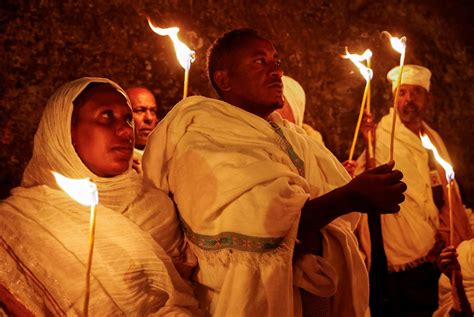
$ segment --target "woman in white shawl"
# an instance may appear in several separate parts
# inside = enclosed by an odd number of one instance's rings
[[[93,262],[92,267],[89,312],[91,316],[138,316],[154,314],[195,315],[197,305],[190,288],[180,277],[167,253],[178,248],[175,234],[170,234],[161,247],[152,237],[156,237],[156,226],[149,222],[144,226],[149,232],[140,228],[151,213],[140,214],[139,206],[148,203],[143,200],[134,201],[141,188],[141,179],[131,168],[133,145],[133,129],[131,106],[125,93],[115,82],[100,78],[83,78],[66,84],[57,90],[47,104],[34,140],[33,156],[24,172],[22,186],[14,189],[11,196],[0,204],[0,307],[5,307],[12,315],[59,316],[82,315],[82,305],[85,293],[85,272],[88,249],[87,240],[89,217],[88,208],[78,204],[58,187],[51,172],[55,171],[69,178],[91,178],[98,187],[99,200]],[[166,203],[161,207],[172,211],[167,200],[158,195],[155,204]],[[167,215],[168,231],[175,229],[172,218]]]

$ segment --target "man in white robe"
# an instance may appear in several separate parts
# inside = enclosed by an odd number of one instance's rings
[[[435,262],[443,246],[448,244],[449,226],[445,173],[440,165],[436,163],[432,155],[423,146],[420,139],[420,134],[427,134],[445,161],[451,161],[442,139],[423,119],[430,102],[430,84],[431,72],[427,68],[416,65],[405,65],[402,75],[397,107],[393,156],[397,168],[402,171],[407,185],[406,200],[400,205],[401,209],[397,214],[381,216],[381,229],[383,237],[383,247],[386,257],[388,272],[384,316],[390,316],[386,312],[391,311],[394,317],[412,313],[418,316],[431,316],[437,305],[437,282],[440,274]],[[393,107],[389,114],[383,117],[377,126],[374,139],[375,159],[377,166],[389,160],[390,143],[393,117]],[[471,232],[458,189],[455,183],[453,194],[454,229],[454,238],[453,245],[457,246],[462,240],[471,238]],[[362,233],[361,244],[370,260],[370,242],[367,218],[363,217],[361,224]],[[386,76],[392,83],[392,91],[395,92],[400,67],[395,67]],[[358,159],[359,172],[364,170],[366,159],[365,151]],[[365,116],[363,125],[368,125],[367,120],[371,121],[371,117]],[[382,290],[374,291],[380,295]],[[379,254],[377,261],[384,255]]]
[[[367,273],[353,232],[360,215],[352,210],[396,212],[405,188],[400,171],[392,171],[392,163],[366,173],[351,181],[341,164],[322,144],[310,138],[297,126],[283,119],[273,111],[283,105],[282,71],[276,50],[270,42],[247,28],[226,33],[216,41],[209,51],[208,68],[211,82],[223,100],[195,96],[187,98],[174,107],[151,135],[143,159],[145,182],[170,193],[178,207],[181,221],[191,248],[198,258],[199,267],[194,277],[198,285],[197,296],[202,307],[214,316],[302,316],[302,305],[298,287],[305,290],[312,310],[305,310],[305,314],[324,316],[364,316],[368,306],[368,286]]]

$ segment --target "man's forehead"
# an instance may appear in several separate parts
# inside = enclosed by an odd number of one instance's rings
[[[407,84],[401,84],[400,87],[400,89],[411,90],[418,90],[423,91],[428,93],[428,91],[423,87],[419,85]]]
[[[155,99],[153,95],[149,93],[138,93],[140,94],[135,94],[129,95],[129,97],[134,104],[143,105],[155,106]]]
[[[243,39],[237,49],[230,53],[235,56],[235,54],[247,56],[262,55],[279,55],[272,43],[268,40],[262,38],[256,37],[248,37],[250,38]]]

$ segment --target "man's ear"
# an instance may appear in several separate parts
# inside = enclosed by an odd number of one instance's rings
[[[215,71],[213,76],[216,84],[222,92],[223,91],[229,91],[231,90],[230,79],[227,70],[219,70]]]

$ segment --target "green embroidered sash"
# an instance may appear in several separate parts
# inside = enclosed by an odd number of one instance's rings
[[[201,249],[214,251],[217,250],[230,248],[250,252],[267,252],[275,249],[282,243],[284,239],[283,237],[271,238],[266,238],[249,236],[234,232],[223,232],[216,235],[208,235],[198,234],[192,231],[192,230],[180,216],[180,221],[184,232],[188,240],[190,241]],[[304,161],[297,155],[292,146],[286,138],[281,128],[275,122],[270,122],[270,124],[279,136],[282,141],[287,152],[291,160],[297,169],[300,176],[304,177],[305,174]]]
[[[305,173],[304,161],[297,155],[292,146],[286,138],[281,128],[275,123],[270,121],[269,123],[280,137],[284,144],[290,158],[297,169],[300,176],[304,177]]]
[[[223,232],[216,235],[204,235],[193,232],[187,223],[180,217],[181,224],[186,236],[190,241],[201,249],[213,251],[230,248],[250,252],[267,252],[276,249],[283,241],[284,237],[274,238],[265,238],[249,236],[233,232]]]

